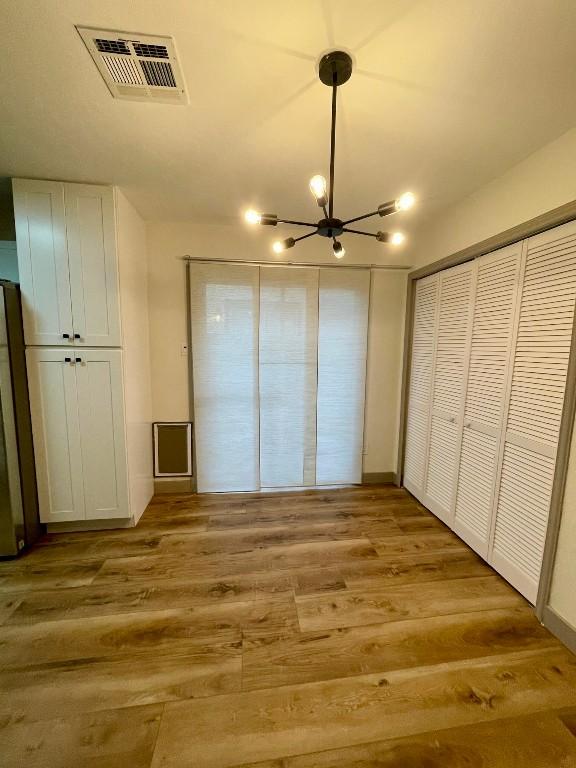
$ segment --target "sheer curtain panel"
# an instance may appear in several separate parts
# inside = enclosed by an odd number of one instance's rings
[[[260,489],[259,468],[258,342],[259,306],[259,268],[251,266],[208,263],[190,264],[190,286],[193,362],[193,381],[197,487],[199,492],[220,491],[247,491]]]
[[[362,481],[362,463],[366,362],[370,283],[370,270],[306,267],[237,265],[228,263],[190,263],[190,286],[196,467],[198,491],[248,491],[269,488],[354,484]]]

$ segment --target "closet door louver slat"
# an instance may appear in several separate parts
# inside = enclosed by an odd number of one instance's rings
[[[459,432],[461,422],[467,353],[469,342],[473,265],[470,263],[444,271],[440,276],[438,316],[432,390],[432,412],[430,426],[430,441],[425,493],[428,506],[442,520],[447,523],[451,522],[458,464]]]
[[[404,484],[408,490],[422,500],[427,460],[433,359],[438,295],[438,276],[422,279],[416,283],[410,378],[408,396],[404,474]]]
[[[525,270],[520,308],[515,352],[511,362],[512,370],[504,449],[493,525],[490,561],[530,602],[536,599],[545,540],[555,467],[555,459],[561,422],[567,371],[571,345],[573,316],[576,297],[576,223],[572,222],[527,240]]]
[[[511,342],[522,245],[517,244],[480,258],[476,261],[477,277],[467,387],[465,401],[462,443],[454,519],[454,530],[483,557],[487,556],[488,550],[498,459],[502,432],[507,370]],[[491,290],[494,284],[499,285],[497,294]]]

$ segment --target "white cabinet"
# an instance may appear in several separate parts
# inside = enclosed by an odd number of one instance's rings
[[[113,188],[108,187],[57,182],[15,179],[13,185],[19,271],[24,310],[25,341],[29,345],[57,345],[61,344],[114,347],[121,345]]]
[[[22,295],[25,340],[27,344],[54,345],[73,342],[73,330],[64,201],[64,185],[59,182],[14,179],[13,186],[19,277]]]
[[[458,270],[450,269],[417,282],[416,288],[412,361],[408,402],[404,481],[406,487],[443,520],[532,603],[537,598],[556,464],[556,457],[572,341],[576,296],[576,222],[571,222],[475,260]]]
[[[532,601],[536,599],[546,535],[572,336],[576,295],[576,221],[530,238],[525,245],[524,270],[513,354],[510,364],[510,383],[501,471],[498,479],[489,560],[519,591]]]
[[[41,521],[48,523],[129,517],[121,351],[89,348],[28,348],[27,362],[30,391],[34,442],[36,457]]]
[[[418,281],[415,288],[414,313],[406,431],[406,442],[404,468],[404,486],[421,500],[424,495],[427,463],[432,386],[432,378],[437,316],[439,280],[438,274]]]
[[[85,512],[82,487],[82,470],[78,408],[76,394],[76,374],[73,362],[73,350],[47,348],[26,350],[27,364],[40,510],[41,522],[60,522],[85,519]]]
[[[468,263],[440,273],[438,314],[436,327],[432,379],[432,398],[430,420],[428,460],[425,490],[428,507],[445,523],[451,523],[458,470],[458,457],[459,435],[462,422],[465,382],[471,321],[473,274],[472,265]]]
[[[516,309],[522,251],[522,243],[518,243],[477,259],[473,322],[459,460],[459,473],[455,503],[454,530],[484,558],[488,553],[495,485],[503,431],[503,423],[514,322]]]
[[[93,348],[82,348],[75,351],[75,365],[78,409],[81,437],[81,447],[84,483],[84,500],[87,519],[121,517],[128,517],[128,502],[125,435],[121,357],[122,351]]]

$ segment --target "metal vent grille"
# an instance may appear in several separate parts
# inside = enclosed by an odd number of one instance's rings
[[[131,52],[126,43],[121,40],[111,40],[98,38],[94,41],[98,50],[104,53],[113,53],[118,54],[131,55]]]
[[[187,102],[186,90],[173,39],[168,37],[162,37],[76,27],[108,87],[113,97],[142,101],[152,101],[177,104]]]
[[[144,85],[141,71],[136,62],[130,58],[124,58],[120,56],[104,55],[102,59],[111,77],[115,83],[130,85]]]
[[[163,45],[146,44],[144,43],[134,42],[133,45],[136,54],[141,57],[162,58],[168,59],[169,57],[168,49]]]
[[[176,83],[173,71],[170,63],[145,60],[140,63],[148,84],[153,86],[176,87]]]

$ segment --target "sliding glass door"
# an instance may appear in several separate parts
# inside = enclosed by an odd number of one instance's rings
[[[212,263],[190,265],[194,413],[198,491],[245,491],[270,488],[361,483],[367,332],[370,274],[367,270],[251,266]]]

